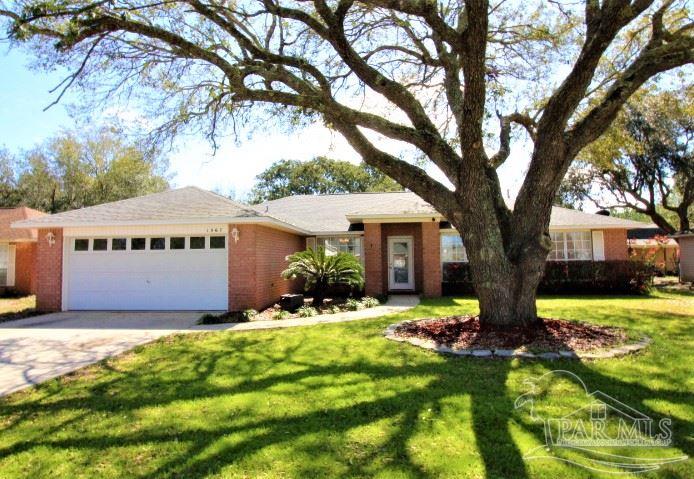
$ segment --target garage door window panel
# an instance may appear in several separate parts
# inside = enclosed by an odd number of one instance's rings
[[[125,251],[127,247],[127,242],[126,238],[113,238],[111,242],[111,250],[114,251]]]
[[[145,250],[146,246],[146,239],[144,238],[132,238],[131,241],[131,250],[136,251],[138,251]]]
[[[107,251],[108,247],[108,240],[106,239],[101,238],[97,238],[93,240],[93,251]]]
[[[224,249],[226,245],[225,237],[223,236],[213,236],[211,237],[210,238],[210,249]]]
[[[157,251],[165,250],[166,240],[165,238],[161,237],[157,237],[153,238],[150,238],[150,250]]]
[[[89,249],[89,239],[75,239],[74,242],[74,251],[78,252],[82,252],[90,250]]]
[[[190,237],[190,249],[192,250],[196,250],[205,249],[205,237]]]
[[[171,237],[170,240],[170,244],[169,248],[172,250],[181,250],[185,249],[185,237]]]

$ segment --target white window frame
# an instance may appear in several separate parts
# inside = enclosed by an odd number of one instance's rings
[[[334,240],[338,241],[341,239],[348,239],[351,241],[358,241],[359,256],[354,255],[359,259],[360,263],[364,264],[364,245],[363,236],[359,235],[331,235],[327,236],[320,236],[316,237],[316,248],[321,246],[326,249],[326,253],[328,253],[328,249],[327,249],[325,244],[327,240]],[[338,251],[342,251],[341,249]]]
[[[550,235],[552,238],[553,247],[555,243],[558,243],[552,236],[562,234],[563,254],[563,258],[552,258],[551,256],[554,249],[551,250],[547,257],[547,261],[559,262],[578,261],[593,261],[594,252],[593,251],[593,243],[592,232],[589,230],[560,230],[558,231],[550,231]],[[586,236],[579,241],[587,241],[588,247],[582,250],[589,253],[589,258],[569,258],[568,235],[571,233],[580,233]],[[574,244],[574,253],[577,251]]]
[[[9,284],[10,282],[10,267],[11,269],[10,262],[11,261],[10,254],[10,247],[9,243],[0,243],[0,248],[6,251],[4,252],[5,262],[5,279],[4,283],[0,281],[0,287],[5,287],[14,286]],[[2,264],[0,264],[0,269],[2,269]]]

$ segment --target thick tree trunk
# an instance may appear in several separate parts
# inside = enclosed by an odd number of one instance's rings
[[[459,207],[450,221],[461,234],[468,256],[472,282],[479,301],[481,324],[490,328],[531,327],[538,324],[536,305],[536,292],[543,275],[550,246],[548,231],[552,192],[549,201],[541,201],[539,194],[535,201],[538,207],[532,218],[519,219],[502,204],[503,200],[497,183],[483,170],[478,170],[478,177],[471,174],[462,179],[463,185],[459,193]]]
[[[474,285],[478,298],[480,309],[480,320],[483,326],[491,328],[520,326],[525,327],[532,327],[538,323],[536,304],[536,292],[543,273],[546,259],[542,257],[531,261],[525,261],[520,264],[510,264],[511,274],[504,277],[487,270],[484,274],[488,276],[482,281],[476,281]]]

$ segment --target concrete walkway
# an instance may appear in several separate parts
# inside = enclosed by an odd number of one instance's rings
[[[244,331],[267,329],[286,328],[311,325],[344,322],[373,318],[405,311],[411,309],[419,304],[419,297],[415,295],[399,295],[397,296],[390,296],[388,302],[382,305],[372,308],[356,311],[351,311],[333,314],[325,314],[307,318],[298,318],[283,320],[274,320],[252,321],[244,323],[230,323],[215,325],[200,325],[194,326],[187,332],[205,330],[221,330]]]
[[[213,325],[195,325],[201,312],[144,312],[136,313],[114,312],[67,312],[48,314],[0,324],[0,397],[65,374],[170,334],[209,331],[244,331],[294,327],[360,320],[408,310],[420,303],[417,296],[393,296],[386,304],[365,310],[297,319]]]

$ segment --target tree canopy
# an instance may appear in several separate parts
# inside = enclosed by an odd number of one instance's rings
[[[586,0],[582,2],[483,0],[323,0],[301,1],[255,0],[122,0],[0,1],[12,40],[33,49],[41,65],[73,68],[62,87],[85,86],[96,99],[133,98],[161,125],[155,132],[176,134],[183,128],[204,128],[211,139],[224,124],[289,125],[319,119],[342,135],[364,160],[432,204],[460,231],[466,246],[484,325],[536,324],[535,295],[551,244],[548,230],[552,204],[564,175],[579,152],[603,134],[628,99],[654,76],[694,62],[694,24],[687,0]],[[512,209],[504,202],[497,170],[509,158],[513,136],[523,135],[532,143],[528,169]],[[417,160],[430,161],[445,176],[430,175]],[[386,145],[403,145],[402,151]]]
[[[257,182],[252,191],[250,197],[251,204],[297,194],[328,194],[362,192],[397,191],[403,189],[396,182],[379,171],[364,163],[356,165],[346,161],[336,160],[320,156],[309,161],[287,160],[281,160],[276,162],[256,177]]]
[[[0,152],[0,205],[4,207],[23,205],[52,213],[123,199],[165,190],[169,187],[167,176],[168,160],[155,150],[130,141],[117,131],[109,127],[89,132],[67,132],[16,157]]]
[[[649,218],[668,233],[691,230],[694,198],[694,86],[690,85],[678,90],[635,95],[604,136],[584,150],[564,181],[562,190],[575,201],[591,201],[601,208],[628,208]]]

